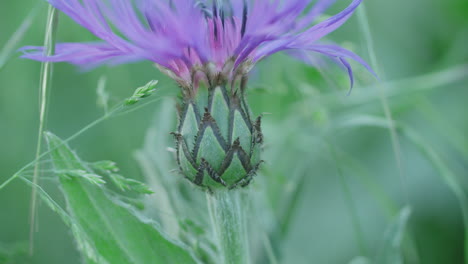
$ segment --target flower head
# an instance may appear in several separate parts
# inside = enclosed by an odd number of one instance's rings
[[[80,43],[62,43],[57,45],[55,55],[45,56],[42,47],[25,47],[23,57],[42,61],[67,62],[89,68],[105,64],[112,65],[142,60],[151,60],[164,72],[176,80],[182,89],[183,97],[178,107],[179,121],[177,131],[173,133],[176,140],[177,160],[180,172],[193,183],[211,191],[222,189],[231,189],[248,185],[262,163],[260,155],[263,141],[260,116],[253,121],[244,93],[247,74],[257,62],[277,52],[285,51],[302,59],[307,59],[306,52],[316,52],[327,56],[346,67],[353,83],[352,70],[347,59],[353,59],[372,71],[363,60],[353,53],[335,45],[322,44],[318,41],[342,25],[352,14],[363,0],[353,0],[349,6],[336,15],[316,24],[318,17],[336,0],[47,0],[53,5],[100,38],[102,42]],[[139,89],[125,104],[133,104],[143,97],[152,89],[151,85]]]
[[[307,51],[320,53],[332,58],[346,67],[352,81],[352,70],[347,60],[352,59],[360,63],[370,70],[366,63],[356,55],[338,46],[316,43],[322,38],[342,25],[352,14],[362,0],[353,0],[349,6],[336,15],[319,23],[315,23],[318,18],[335,0],[139,0],[47,0],[50,4],[59,9],[102,40],[101,42],[75,43],[61,43],[57,45],[55,56],[44,56],[43,47],[28,46],[23,48],[23,57],[40,61],[67,62],[85,67],[93,67],[105,64],[112,65],[142,60],[150,60],[179,83],[184,88],[197,89],[199,81],[204,81],[212,85],[215,80],[234,80],[240,76],[245,76],[255,63],[275,53],[283,51]]]

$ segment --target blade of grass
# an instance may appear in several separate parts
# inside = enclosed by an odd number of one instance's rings
[[[53,71],[52,62],[44,62],[42,64],[40,86],[40,107],[38,137],[36,151],[36,159],[41,155],[42,147],[42,136],[44,132],[46,124],[46,114],[47,110],[49,89],[51,88],[51,82]],[[58,24],[58,19],[59,13],[54,7],[50,6],[49,7],[46,28],[45,39],[44,43],[45,49],[45,53],[47,56],[54,54],[55,50],[56,35]],[[37,193],[36,186],[38,182],[40,168],[38,163],[35,164],[33,179],[33,186],[31,195],[30,216],[30,230],[29,237],[30,243],[29,250],[29,254],[32,255],[34,250],[34,234],[36,230],[35,224],[37,211]]]
[[[407,96],[412,93],[418,93],[425,92],[442,87],[450,87],[450,85],[468,79],[468,64],[461,64],[444,69],[412,77],[396,80],[382,81],[381,85],[386,87],[386,98],[406,95]],[[351,106],[362,105],[368,103],[373,102],[380,97],[380,92],[375,90],[373,86],[365,87],[360,88],[361,92],[359,96],[346,97],[346,106]],[[322,102],[330,107],[343,107],[341,100],[337,106],[336,101],[337,96],[336,93],[330,93],[319,98]]]
[[[390,221],[399,213],[398,206],[379,184],[375,180],[367,170],[365,166],[361,164],[354,156],[347,153],[335,145],[334,147],[337,154],[337,159],[341,161],[346,167],[357,179],[364,186],[375,201],[377,201],[385,214],[386,218]],[[405,246],[404,248],[408,263],[419,263],[419,256],[417,252],[417,247],[412,235],[406,230]],[[387,121],[381,117],[381,120],[375,120],[374,124],[375,126],[387,129],[388,126],[382,126],[381,123]],[[372,123],[368,120],[372,120],[371,118],[367,118],[367,122],[370,126]]]
[[[141,104],[128,106],[124,103],[128,100],[128,98],[123,101],[111,109],[108,113],[93,121],[66,139],[63,143],[68,143],[87,131],[106,120],[112,117],[116,117],[122,114],[127,114],[137,110],[157,101],[161,100],[163,98],[157,98]],[[40,160],[50,154],[54,150],[47,150],[40,155],[32,161],[27,164],[20,169],[13,175],[0,185],[0,191],[4,188],[10,183],[21,176],[25,172],[31,167],[42,161]],[[147,84],[148,86],[151,82]]]
[[[11,56],[14,52],[14,51],[17,47],[18,43],[22,40],[25,34],[29,29],[31,26],[33,21],[37,14],[37,8],[34,8],[26,17],[23,21],[22,23],[7,42],[3,45],[3,49],[0,52],[0,71],[5,66]]]
[[[386,90],[382,82],[378,82],[376,85],[379,91],[379,95],[383,110],[386,118],[390,124],[389,129],[390,134],[397,167],[400,178],[401,188],[407,205],[409,203],[407,186],[403,168],[403,165],[401,157],[401,147],[399,139],[396,130],[390,107],[387,99]],[[385,79],[384,72],[379,65],[374,47],[373,39],[371,35],[371,31],[364,3],[362,3],[357,11],[359,23],[365,40],[365,45],[368,51],[368,54],[370,58],[370,62],[372,67],[379,77],[383,80]]]
[[[357,242],[361,255],[366,256],[368,255],[367,247],[365,242],[363,230],[360,223],[355,203],[354,198],[343,173],[342,165],[340,164],[337,153],[333,144],[329,140],[325,139],[325,143],[328,150],[330,154],[332,160],[336,167],[336,171],[339,177],[340,184],[344,195],[344,199],[350,214],[352,224],[355,232]]]
[[[108,112],[108,107],[110,95],[106,90],[107,79],[108,78],[104,75],[99,78],[99,79],[96,92],[97,94],[97,106],[103,108],[105,114],[109,113]]]
[[[415,145],[422,155],[426,157],[431,164],[437,171],[443,182],[449,187],[456,197],[459,203],[462,214],[465,229],[464,232],[464,246],[465,264],[468,264],[468,197],[459,179],[440,156],[417,132],[407,125],[399,123],[397,127],[400,132],[411,142]],[[354,120],[349,120],[344,124],[347,126],[368,126],[388,129],[389,124],[384,125],[387,121],[382,118],[369,116],[362,118],[354,118]]]
[[[277,264],[279,263],[274,253],[274,251],[270,240],[267,234],[265,233],[263,233],[262,238],[262,243],[263,241],[264,248],[267,254],[268,260],[270,264]]]
[[[402,126],[402,132],[418,149],[430,162],[433,167],[437,170],[439,175],[445,183],[452,191],[456,197],[459,202],[460,207],[462,214],[464,226],[464,256],[465,260],[464,263],[468,264],[468,197],[458,178],[455,174],[446,164],[436,151],[414,130],[407,126]]]
[[[464,133],[456,129],[453,124],[446,119],[425,96],[421,96],[418,101],[417,105],[417,109],[422,113],[424,118],[432,124],[434,124],[434,129],[438,130],[441,135],[444,135],[444,139],[452,145],[461,155],[468,162],[468,139]]]

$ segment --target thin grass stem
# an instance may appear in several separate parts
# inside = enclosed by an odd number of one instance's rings
[[[273,247],[269,238],[267,234],[263,232],[262,239],[267,256],[270,264],[279,264],[279,262],[277,259],[277,258],[274,253]]]
[[[399,138],[396,130],[394,121],[390,107],[388,102],[386,93],[386,89],[383,82],[378,82],[376,85],[379,91],[379,96],[385,116],[388,121],[390,125],[389,130],[391,138],[392,146],[394,153],[400,180],[401,188],[403,195],[405,204],[409,204],[409,200],[406,179],[404,173],[403,165],[401,155],[401,146]],[[371,65],[374,70],[381,79],[385,81],[385,74],[383,70],[379,65],[375,51],[373,39],[371,35],[371,31],[364,3],[360,5],[357,11],[358,15],[359,24],[363,33],[370,60]]]
[[[46,124],[48,100],[48,96],[51,85],[53,70],[53,64],[49,62],[42,63],[40,86],[40,107],[38,137],[36,152],[36,160],[41,155],[42,147],[42,136],[44,132]],[[49,6],[46,28],[45,41],[44,40],[45,52],[47,56],[53,55],[55,51],[56,34],[58,25],[58,21],[59,15],[58,10],[51,6]],[[34,234],[36,230],[35,221],[36,223],[37,205],[37,191],[35,186],[37,185],[40,172],[40,163],[36,163],[34,168],[33,181],[33,186],[31,195],[30,216],[29,248],[29,254],[32,255],[34,250]]]
[[[127,114],[157,101],[161,100],[163,98],[158,98],[151,100],[138,106],[126,109],[125,103],[123,102],[119,103],[118,105],[114,107],[106,114],[105,114],[96,120],[90,123],[63,141],[63,144],[66,144],[75,139],[79,136],[95,126],[108,119],[112,117],[120,116],[118,115],[123,114]],[[41,158],[42,159],[53,151],[62,146],[62,145],[56,147],[44,152],[33,160],[24,166],[8,179],[0,185],[0,190],[1,190],[14,180],[21,176],[27,169],[36,164],[41,162]]]
[[[332,143],[327,140],[326,143],[332,159],[336,166],[336,170],[339,177],[340,184],[344,195],[344,199],[350,214],[351,220],[354,230],[356,234],[356,238],[359,249],[362,256],[368,256],[368,252],[366,244],[364,237],[364,233],[361,225],[359,219],[356,206],[355,201],[349,186],[343,173],[342,166],[340,165],[338,156],[334,147]]]
[[[2,49],[0,52],[0,70],[4,67],[13,53],[17,46],[17,45],[22,39],[31,26],[33,21],[36,16],[37,12],[37,8],[34,8],[27,16],[23,21],[21,24],[8,41],[4,44]]]

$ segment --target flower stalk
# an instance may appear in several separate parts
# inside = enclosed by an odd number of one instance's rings
[[[220,190],[206,195],[211,221],[215,237],[215,241],[218,246],[220,259],[220,263],[225,264],[250,264],[249,242],[247,236],[246,216],[245,213],[246,206],[242,202],[242,192],[239,190],[226,191]]]

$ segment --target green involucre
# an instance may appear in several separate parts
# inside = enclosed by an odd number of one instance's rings
[[[179,122],[178,131],[174,134],[177,146],[177,157],[180,171],[188,179],[195,184],[211,190],[221,188],[234,188],[247,186],[252,179],[261,163],[259,154],[263,139],[261,128],[261,121],[260,117],[253,122],[250,118],[250,110],[245,102],[243,93],[229,91],[223,86],[209,87],[207,91],[199,91],[194,98],[184,98],[179,110]]]

